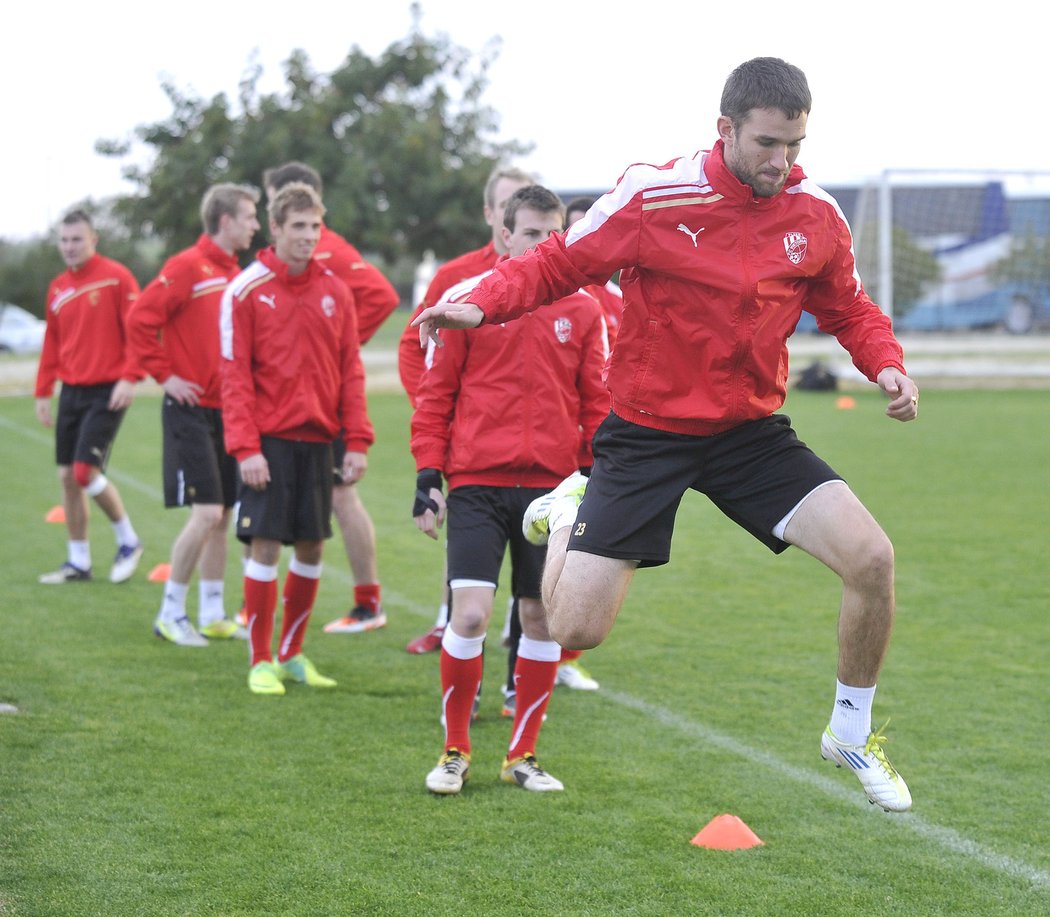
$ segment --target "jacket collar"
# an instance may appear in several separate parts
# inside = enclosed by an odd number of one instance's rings
[[[239,263],[235,254],[228,253],[222,248],[207,234],[202,234],[197,241],[196,246],[206,258],[228,269],[239,269]]]
[[[313,258],[308,262],[306,270],[297,275],[289,275],[288,264],[277,257],[274,248],[270,246],[260,251],[256,257],[284,283],[293,285],[306,284],[321,274],[325,269]]]
[[[751,187],[741,182],[730,170],[724,161],[724,142],[720,138],[707,154],[704,164],[704,171],[709,181],[723,196],[740,202],[751,201],[760,205],[780,199],[788,189],[799,184],[806,176],[798,164],[793,165],[783,189],[771,198],[756,198]]]

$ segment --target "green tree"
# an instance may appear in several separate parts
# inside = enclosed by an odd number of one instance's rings
[[[477,61],[443,35],[428,37],[419,32],[419,5],[411,32],[373,59],[355,45],[339,68],[326,77],[313,71],[305,51],[295,50],[284,65],[284,89],[263,95],[257,89],[262,69],[250,62],[234,107],[223,93],[206,101],[181,91],[171,81],[162,84],[174,110],[164,121],[137,127],[134,137],[153,151],[148,165],[128,165],[124,173],[140,190],[115,202],[115,212],[134,235],[158,237],[168,250],[192,243],[200,231],[198,205],[206,186],[222,180],[260,185],[264,169],[294,159],[309,163],[323,175],[328,224],[364,250],[390,264],[406,258],[416,261],[427,248],[443,259],[482,243],[488,234],[479,217],[482,187],[493,166],[528,151],[519,142],[495,143],[498,116],[481,102],[498,45],[490,44]],[[131,142],[103,141],[96,148],[105,155],[128,157]]]
[[[907,314],[929,289],[941,280],[942,269],[935,256],[918,245],[910,233],[902,227],[894,226],[891,231],[892,271],[894,314],[897,319]],[[858,267],[867,286],[878,302],[879,294],[877,281],[879,274],[877,237],[877,224],[869,223],[864,226],[864,233],[856,233]]]

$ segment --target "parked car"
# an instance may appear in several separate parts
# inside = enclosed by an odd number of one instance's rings
[[[1027,334],[1039,327],[1050,324],[1050,289],[1041,285],[1008,284],[972,298],[951,303],[926,302],[917,304],[894,323],[897,330],[914,331],[930,331],[1002,328],[1012,334]]]
[[[0,353],[6,352],[19,354],[36,353],[41,350],[46,326],[46,322],[17,305],[0,303]]]

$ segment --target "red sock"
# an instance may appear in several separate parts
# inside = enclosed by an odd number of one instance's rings
[[[278,651],[278,661],[283,662],[300,653],[307,626],[319,585],[319,579],[306,577],[289,570],[286,576],[283,594],[283,613],[282,628]]]
[[[378,613],[381,607],[380,592],[381,588],[379,583],[374,584],[355,585],[354,590],[354,607],[363,606],[373,612]]]
[[[263,661],[272,661],[272,639],[277,597],[277,581],[261,581],[245,576],[244,581],[244,604],[247,617],[251,649],[251,666]]]
[[[573,650],[562,648],[561,652],[560,663],[572,662],[578,660],[582,654],[583,650]]]
[[[471,753],[470,726],[474,702],[482,678],[483,662],[482,654],[467,660],[455,658],[442,648],[440,656],[440,665],[443,705],[446,722],[446,734],[445,751],[454,748],[467,755]]]
[[[545,662],[524,658],[520,654],[516,662],[514,678],[516,690],[515,718],[510,746],[507,757],[511,759],[528,754],[534,754],[544,714],[552,692],[559,662]]]

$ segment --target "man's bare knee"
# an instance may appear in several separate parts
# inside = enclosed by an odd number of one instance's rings
[[[879,530],[863,541],[853,555],[843,575],[843,579],[859,588],[880,591],[891,589],[893,585],[895,564],[893,546],[886,534]]]

